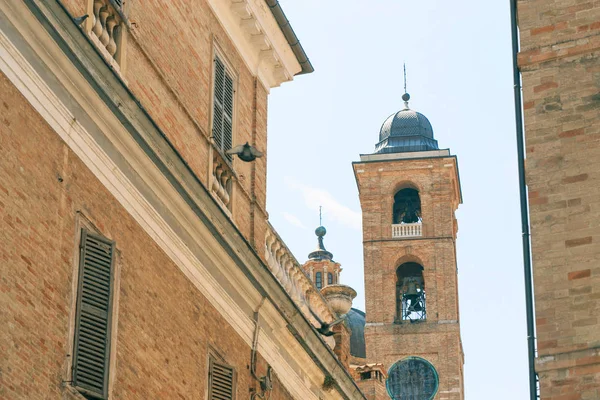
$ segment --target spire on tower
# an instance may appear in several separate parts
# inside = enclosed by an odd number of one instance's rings
[[[410,96],[407,91],[407,78],[406,69],[406,65],[404,62],[404,93],[402,96],[403,102],[404,100],[405,109],[409,109],[408,102],[410,100]]]
[[[319,206],[319,226],[322,226],[322,206]]]
[[[319,227],[315,231],[318,241],[317,249],[309,254],[309,259],[327,259],[332,260],[333,255],[328,251],[325,248],[324,244],[323,239],[327,232],[325,227],[322,224],[322,206],[319,206]]]

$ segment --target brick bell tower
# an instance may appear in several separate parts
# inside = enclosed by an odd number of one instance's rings
[[[440,150],[433,134],[432,126],[425,116],[408,108],[409,94],[402,95],[405,108],[390,116],[382,125],[374,154],[360,155],[360,161],[352,163],[358,186],[363,219],[364,273],[365,278],[366,310],[365,340],[367,361],[371,363],[384,363],[388,372],[386,383],[387,392],[392,399],[428,400],[433,399],[455,400],[464,399],[463,380],[463,366],[464,360],[460,332],[457,281],[456,238],[458,230],[454,212],[462,202],[457,160],[448,149]]]

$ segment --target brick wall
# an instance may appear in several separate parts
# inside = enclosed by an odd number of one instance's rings
[[[460,340],[455,249],[456,227],[454,212],[460,200],[456,192],[459,184],[455,168],[455,158],[448,157],[400,160],[381,162],[354,163],[358,183],[363,217],[364,263],[367,325],[365,331],[367,362],[384,364],[389,368],[397,361],[409,356],[419,356],[431,362],[439,373],[440,387],[436,398],[451,399],[462,399],[462,375],[463,355]],[[416,262],[424,267],[423,274],[425,283],[427,318],[424,322],[394,324],[396,313],[396,268],[406,262]],[[392,215],[395,192],[406,187],[418,189],[421,203],[423,236],[413,239],[392,239]]]
[[[361,380],[357,381],[357,384],[368,400],[384,400],[389,399],[385,385],[385,381],[380,381],[374,378],[373,379]]]
[[[76,220],[78,212],[86,216],[103,235],[115,240],[118,252],[119,288],[115,314],[118,318],[117,335],[112,342],[116,349],[115,378],[112,383],[114,398],[127,399],[205,398],[208,352],[212,348],[237,370],[237,398],[246,398],[255,384],[248,370],[250,349],[221,316],[137,224],[23,98],[4,75],[0,76],[0,189],[0,355],[0,398],[9,400],[75,398],[82,397],[69,394],[63,382],[68,376],[65,371],[72,350],[69,345],[69,329],[72,310],[74,258],[76,254]],[[291,398],[276,378],[272,398]],[[267,365],[259,359],[258,372],[263,374]]]
[[[542,399],[591,399],[600,397],[600,360],[598,347],[600,342],[600,213],[600,70],[600,6],[596,1],[519,1],[519,23],[522,51],[518,58],[522,69],[527,159],[526,171],[530,208],[538,353],[537,370],[540,377]]]
[[[208,185],[209,175],[209,152],[211,132],[211,125],[214,47],[218,46],[237,78],[233,146],[249,142],[266,154],[267,144],[267,105],[268,91],[248,68],[206,1],[165,0],[153,1],[127,0],[125,10],[132,27],[128,31],[124,77],[128,86],[204,185]],[[234,221],[243,234],[255,247],[262,257],[266,227],[266,157],[251,163],[242,162],[235,157],[233,163],[233,168],[239,178],[236,182],[233,216]],[[74,15],[85,14],[89,0],[65,0],[65,6]]]

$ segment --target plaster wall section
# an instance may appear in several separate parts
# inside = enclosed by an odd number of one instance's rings
[[[540,382],[542,399],[592,399],[600,396],[600,201],[600,3],[587,1],[560,1],[536,0],[518,2],[518,16],[521,50],[518,58],[523,80],[523,102],[526,142],[526,175],[529,197],[538,359],[536,365]]]

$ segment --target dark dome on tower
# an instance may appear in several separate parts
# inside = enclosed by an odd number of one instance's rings
[[[403,96],[405,103],[405,108],[393,114],[386,119],[381,128],[379,136],[379,142],[376,146],[375,153],[392,153],[422,151],[434,150],[438,150],[438,144],[433,135],[433,130],[431,124],[427,118],[422,114],[408,108],[408,102],[409,96],[406,92]]]
[[[364,330],[366,323],[366,316],[364,312],[354,308],[352,308],[347,314],[347,318],[346,320],[348,325],[351,330],[350,345],[350,352],[353,357],[366,358],[366,347],[365,343]]]

